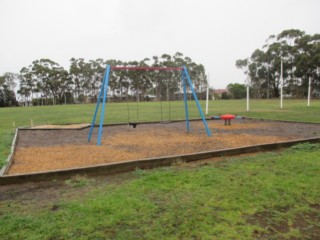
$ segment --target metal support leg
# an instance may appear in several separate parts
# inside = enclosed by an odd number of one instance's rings
[[[202,119],[204,125],[208,136],[211,136],[211,132],[208,126],[206,121],[201,107],[197,98],[197,96],[194,89],[193,85],[187,71],[186,67],[184,65],[183,69],[184,75],[185,73],[186,78],[188,81],[190,87],[197,106]]]
[[[106,73],[107,72],[106,70],[103,78],[102,83],[98,97],[96,107],[94,114],[94,117],[93,117],[90,129],[88,136],[88,142],[90,142],[92,135],[93,129],[95,124],[96,118],[100,103],[102,94],[103,93],[104,85],[105,85]]]
[[[98,136],[97,146],[100,146],[101,144],[101,140],[103,129],[103,123],[104,119],[105,107],[107,97],[108,87],[108,83],[110,71],[110,65],[107,65],[106,72],[105,83],[103,89],[104,90],[103,93],[104,94],[103,97],[102,107],[100,117],[100,122]]]

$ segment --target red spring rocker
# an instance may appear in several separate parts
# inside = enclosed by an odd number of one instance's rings
[[[226,115],[222,115],[221,118],[222,119],[226,122],[225,123],[224,125],[231,125],[231,119],[233,119],[236,117],[234,115],[230,114],[224,114]]]

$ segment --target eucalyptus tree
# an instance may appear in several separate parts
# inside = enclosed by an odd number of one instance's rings
[[[160,87],[161,89],[161,82],[160,84],[161,78],[160,74],[158,70],[154,70],[156,71],[150,71],[149,75],[152,83],[152,88],[149,89],[149,93],[150,93],[156,96],[156,100],[161,100],[161,92]],[[159,57],[157,56],[153,56],[152,58],[153,64],[152,62],[151,67],[160,67]]]
[[[305,36],[305,32],[301,31],[297,29],[288,29],[290,30],[285,30],[281,32],[281,33],[277,35],[277,40],[280,44],[282,49],[281,55],[284,65],[283,71],[284,75],[284,81],[285,91],[294,95],[298,96],[297,91],[300,87],[300,80],[295,76],[296,66],[296,59],[301,54],[297,51],[297,47],[296,42],[304,36]]]
[[[99,59],[86,61],[82,58],[76,59],[71,57],[69,72],[65,71],[59,64],[49,59],[42,59],[34,61],[30,66],[22,68],[19,75],[20,83],[19,94],[29,101],[36,97],[43,96],[46,98],[53,98],[60,102],[66,102],[66,95],[73,94],[80,102],[84,103],[86,97],[91,97],[95,98],[98,94],[105,71],[106,65],[117,66],[147,67],[151,66],[156,67],[177,67],[186,66],[188,69],[197,91],[202,92],[207,83],[204,66],[194,62],[188,57],[177,51],[174,55],[164,54],[160,56],[153,56],[151,59],[147,58],[126,62],[114,59],[104,60],[100,58]],[[148,71],[150,70],[142,71],[121,70],[119,71],[111,71],[109,78],[109,90],[115,98],[119,96],[123,99],[123,96],[135,95],[135,99],[140,102],[140,97],[148,93],[152,93],[156,95],[158,100],[165,98],[169,101],[176,94],[182,92],[181,81],[181,73],[174,71]]]
[[[32,78],[36,80],[37,92],[41,93],[45,98],[52,98],[53,104],[58,103],[62,103],[65,98],[66,93],[70,91],[71,86],[72,82],[67,71],[61,66],[57,63],[49,59],[41,59],[33,62],[31,66],[31,72]]]
[[[113,99],[116,99],[118,95],[119,95],[121,90],[120,89],[120,85],[122,85],[118,82],[121,82],[120,77],[121,71],[111,71],[109,77],[109,91],[112,92]],[[122,62],[115,59],[111,59],[106,61],[105,60],[105,65],[118,66],[122,64]]]
[[[13,91],[16,88],[17,84],[18,80],[19,82],[19,74],[11,72],[8,72],[4,73],[2,77],[4,82],[3,82],[8,88],[8,89]],[[0,80],[0,84],[1,86],[1,82]]]
[[[88,85],[88,89],[90,93],[90,96],[94,98],[95,102],[97,100],[97,96],[104,76],[106,62],[102,59],[100,58],[98,59],[89,61],[88,70],[88,74],[87,72],[89,84]]]
[[[141,80],[141,71],[129,70],[125,70],[128,77],[129,85],[129,90],[131,94],[129,95],[134,95],[137,102],[138,101],[139,103],[140,99],[140,92],[142,87]],[[139,62],[137,61],[129,61],[127,64],[127,66],[132,67],[137,67],[139,66]]]
[[[320,34],[316,34],[314,35],[306,35],[296,41],[296,47],[299,54],[296,58],[296,69],[295,73],[296,77],[300,80],[299,85],[301,86],[299,90],[303,90],[302,94],[305,95],[307,94],[307,86],[310,77],[312,81],[312,91],[315,96],[320,96]]]
[[[270,96],[275,97],[279,96],[281,61],[283,61],[283,84],[285,93],[298,97],[305,96],[307,89],[307,83],[309,76],[312,76],[314,80],[314,90],[319,89],[318,82],[319,77],[316,70],[319,65],[318,55],[319,53],[319,39],[318,35],[306,35],[305,32],[295,29],[283,30],[279,35],[270,35],[262,49],[256,49],[249,58],[237,60],[236,62],[236,66],[241,69],[250,77],[255,96],[258,98],[268,96],[270,90]]]
[[[159,72],[160,76],[161,76],[160,89],[162,97],[165,97],[166,95],[166,100],[169,101],[171,97],[174,93],[177,87],[177,82],[175,78],[175,72],[171,71],[163,71]],[[159,63],[161,67],[176,67],[173,57],[170,56],[172,55],[166,54],[162,54],[160,57],[160,61]]]
[[[85,101],[84,96],[88,94],[90,91],[90,86],[91,76],[92,72],[90,71],[91,69],[90,63],[84,62],[86,61],[82,58],[76,59],[71,57],[70,62],[71,62],[70,66],[69,73],[73,82],[74,82],[73,89],[74,94],[77,99],[82,103]]]
[[[24,100],[24,101],[28,106],[31,101],[32,101],[34,93],[37,92],[37,80],[33,74],[32,71],[32,67],[31,65],[27,67],[24,67],[20,70],[19,81],[20,79],[19,88],[17,92]]]
[[[176,52],[173,57],[175,64],[176,67],[180,67],[185,66],[187,67],[187,63],[184,58],[183,54],[179,52]],[[178,88],[177,93],[178,91],[178,97],[181,101],[183,94],[183,86],[181,77],[181,73],[180,72],[176,72],[175,75],[176,75],[175,80],[177,84],[176,85]]]
[[[205,91],[207,85],[207,79],[204,66],[201,64],[197,64],[194,62],[189,62],[187,65],[189,74],[191,78],[193,81],[193,83],[195,91],[196,92],[200,95],[200,99],[203,97],[202,94],[203,96],[202,92]]]
[[[268,64],[268,54],[258,49],[254,51],[255,52],[251,55],[250,59],[253,63],[249,65],[249,77],[251,81],[251,86],[253,90],[254,96],[256,98],[258,98],[267,97],[268,93],[268,87],[270,84],[270,79],[268,82],[268,71],[270,71],[270,67]],[[271,83],[274,84],[279,84],[279,83],[275,81]]]
[[[124,96],[128,97],[130,86],[129,88],[130,80],[128,74],[127,75],[128,71],[127,70],[123,70],[121,71],[117,71],[116,74],[116,80],[117,92],[120,96],[122,99]],[[116,61],[116,66],[128,66],[128,63],[123,61]]]
[[[152,87],[152,80],[150,75],[150,71],[146,70],[147,71],[139,71],[139,89],[142,96],[144,97],[149,89]],[[150,61],[152,61],[148,58],[144,58],[143,60],[139,61],[138,66],[141,67],[150,67]]]
[[[16,97],[15,94],[14,89],[16,85],[16,80],[18,76],[18,74],[8,72],[1,76],[0,77],[0,107],[15,106],[17,105]]]

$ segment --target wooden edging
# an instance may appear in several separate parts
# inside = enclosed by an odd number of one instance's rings
[[[13,156],[15,151],[16,143],[17,143],[18,133],[19,129],[17,128],[15,132],[15,133],[10,150],[10,155],[9,153],[8,157],[6,161],[6,163],[0,170],[0,177],[6,174],[9,169],[11,165],[13,160]],[[1,182],[0,184],[1,186]]]
[[[291,123],[304,124],[319,125],[319,123],[313,122],[302,122],[298,121],[286,120],[278,120],[266,118],[266,119],[251,117],[244,117],[245,119],[252,120],[262,121],[263,123],[263,121],[270,122],[276,122]]]
[[[19,183],[37,181],[48,181],[56,179],[65,179],[75,175],[83,175],[92,176],[108,174],[112,174],[131,171],[137,169],[150,169],[159,167],[168,166],[180,161],[185,162],[189,162],[204,159],[225,156],[229,156],[247,153],[252,153],[257,152],[274,150],[289,147],[296,144],[308,142],[313,143],[320,143],[320,138],[310,138],[308,139],[297,140],[268,144],[256,145],[244,147],[221,150],[202,152],[193,154],[181,155],[157,158],[145,159],[129,161],[124,162],[107,164],[78,168],[67,169],[27,174],[0,176],[0,185],[14,184]]]

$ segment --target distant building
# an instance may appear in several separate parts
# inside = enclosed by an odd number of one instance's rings
[[[218,97],[219,98],[221,98],[222,94],[224,93],[228,94],[228,92],[229,94],[228,89],[214,89],[213,91],[214,95]]]
[[[144,100],[147,101],[156,101],[156,96],[154,95],[148,94],[144,96]]]

